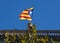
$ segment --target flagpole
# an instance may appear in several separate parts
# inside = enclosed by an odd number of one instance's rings
[[[32,20],[33,20],[33,13],[34,7],[31,8],[33,8],[32,13]],[[31,21],[31,22],[32,22],[32,21]]]
[[[30,14],[32,11],[31,20],[28,21],[31,23],[32,23],[33,15],[33,9],[35,7],[33,7],[29,9],[27,9],[31,11]]]

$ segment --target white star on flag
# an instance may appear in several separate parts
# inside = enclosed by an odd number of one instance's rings
[[[32,12],[31,10],[29,14],[30,14],[31,16]]]

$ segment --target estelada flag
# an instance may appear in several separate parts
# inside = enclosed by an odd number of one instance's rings
[[[27,20],[31,21],[32,19],[30,15],[32,12],[33,8],[30,8],[25,10],[20,14],[20,18],[18,19],[23,20]]]

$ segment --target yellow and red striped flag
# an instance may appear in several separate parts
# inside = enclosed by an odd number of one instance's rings
[[[32,19],[30,15],[32,12],[30,12],[34,9],[32,8],[28,9],[27,9],[23,11],[20,15],[20,19],[23,20],[27,20],[31,21]]]

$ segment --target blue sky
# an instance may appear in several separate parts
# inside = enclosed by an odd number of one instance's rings
[[[35,24],[36,24],[37,31],[38,30],[60,30],[60,0],[0,0],[0,30],[11,30],[15,29],[20,30],[26,30],[27,29],[27,25],[29,21],[25,20],[26,21],[19,20],[19,16],[20,14],[23,10],[31,7],[34,6],[33,15],[32,19],[33,17],[32,23]]]

